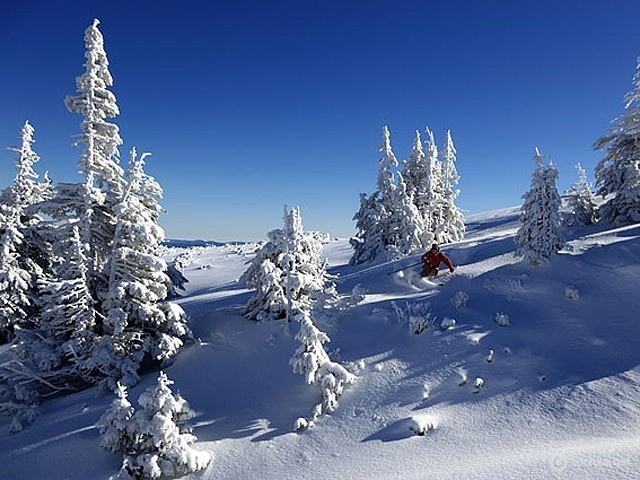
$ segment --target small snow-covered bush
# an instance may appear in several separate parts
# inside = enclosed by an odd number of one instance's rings
[[[126,452],[130,447],[131,440],[128,434],[129,420],[133,417],[134,409],[127,398],[127,392],[125,387],[118,383],[116,390],[116,397],[97,423],[101,436],[100,446],[111,453],[122,452]]]
[[[508,315],[504,313],[496,313],[494,317],[494,321],[500,326],[508,326],[510,323],[510,319]]]
[[[579,299],[579,291],[574,287],[570,286],[565,288],[564,293],[564,297],[567,299],[571,300],[575,300]]]
[[[507,291],[508,289],[507,298],[510,300],[516,300],[520,294],[524,291],[521,278],[512,278],[507,280]]]
[[[101,446],[112,452],[125,452],[122,470],[134,479],[158,479],[163,476],[173,477],[181,476],[204,469],[209,463],[212,457],[209,453],[196,450],[189,446],[198,439],[191,432],[192,428],[187,422],[195,416],[185,399],[178,394],[174,395],[170,388],[173,383],[162,371],[156,383],[140,395],[138,402],[141,409],[135,412],[126,398],[126,391],[123,386],[118,388],[117,397],[99,421],[99,427],[102,434]]]
[[[492,349],[490,349],[488,354],[486,358],[486,360],[488,363],[492,363],[493,362],[494,354],[494,350]]]
[[[312,424],[309,423],[305,418],[301,417],[294,422],[294,431],[302,431],[308,429]]]
[[[409,419],[409,429],[419,436],[424,436],[427,432],[435,429],[437,425],[436,421],[432,417],[424,416],[414,416]]]
[[[468,302],[469,298],[468,294],[462,291],[457,291],[454,295],[450,300],[451,303],[457,311],[467,307]]]
[[[452,328],[456,325],[456,320],[452,318],[445,317],[440,324],[440,329],[445,330]]]
[[[354,362],[348,362],[346,365],[347,370],[354,374],[358,373],[362,371],[366,368],[366,362],[362,359],[360,359]]]
[[[481,377],[477,377],[474,382],[474,388],[473,393],[477,393],[482,389],[484,385],[484,381]]]
[[[400,307],[394,302],[391,302],[399,321],[403,323],[407,323],[411,333],[419,334],[435,323],[436,317],[430,313],[430,303],[418,303],[406,302],[404,309]]]

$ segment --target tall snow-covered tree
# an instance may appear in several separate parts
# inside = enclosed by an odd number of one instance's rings
[[[534,159],[536,167],[532,175],[530,190],[523,196],[524,202],[520,219],[521,224],[516,236],[516,256],[522,256],[525,262],[534,265],[538,265],[546,263],[552,255],[558,252],[564,246],[564,240],[561,231],[561,223],[559,213],[561,200],[556,188],[556,181],[559,173],[551,162],[545,166],[543,157],[536,148]]]
[[[424,222],[420,213],[413,200],[412,196],[408,191],[401,172],[397,172],[397,185],[394,193],[391,214],[388,220],[388,237],[392,242],[387,248],[390,252],[399,254],[400,256],[407,255],[421,249],[423,246],[422,242],[424,229]]]
[[[354,252],[350,264],[357,264],[372,260],[385,251],[387,246],[391,244],[389,228],[389,220],[394,199],[396,186],[394,170],[398,165],[398,161],[392,149],[390,139],[390,133],[387,126],[382,128],[383,142],[377,150],[383,154],[379,161],[379,168],[376,191],[368,197],[361,193],[361,203],[359,211],[353,217],[357,222],[357,233],[351,242]]]
[[[161,477],[178,477],[202,470],[211,462],[210,453],[196,450],[191,446],[197,439],[188,423],[195,415],[184,398],[178,394],[174,395],[170,387],[174,382],[161,372],[156,384],[141,394],[138,400],[141,409],[135,412],[127,424],[125,437],[118,444],[103,436],[103,445],[111,451],[117,450],[120,445],[125,453],[123,468],[133,479],[157,479]],[[106,422],[111,418],[119,419],[122,415],[115,415],[105,419],[107,427],[116,427],[115,422]],[[106,428],[105,434],[113,430]],[[114,437],[118,438],[118,431]]]
[[[432,188],[433,181],[432,178],[433,173],[431,165],[434,157],[433,152],[435,145],[433,141],[433,135],[427,128],[427,133],[430,139],[426,146],[429,148],[429,158],[425,153],[419,131],[416,131],[411,153],[408,160],[403,163],[402,175],[406,185],[406,191],[411,198],[419,213],[421,218],[421,227],[420,240],[423,247],[431,246],[435,238],[432,229],[432,215],[434,195]],[[435,151],[435,161],[437,161],[437,148]]]
[[[586,170],[578,163],[575,168],[578,170],[578,179],[570,188],[567,192],[568,198],[568,206],[572,212],[566,223],[570,226],[579,226],[590,225],[596,223],[598,219],[598,208],[592,191],[587,178]]]
[[[595,171],[596,186],[599,194],[605,196],[607,202],[601,206],[599,211],[602,221],[615,225],[622,225],[640,222],[640,57],[638,57],[636,72],[633,78],[633,88],[625,95],[625,111],[615,121],[608,134],[597,140],[594,145],[594,150],[605,150],[605,156],[597,165]]]
[[[357,234],[349,240],[354,252],[350,260],[350,265],[356,265],[372,261],[384,250],[383,213],[378,197],[378,192],[368,195],[365,193],[360,193],[360,206],[358,212],[355,213],[353,218],[356,222],[356,228]]]
[[[290,320],[300,311],[309,311],[319,302],[330,302],[336,297],[335,288],[326,271],[326,263],[321,259],[322,245],[315,235],[305,231],[302,224],[299,208],[289,209],[285,204],[284,211],[284,227],[268,233],[269,242],[265,244],[257,254],[249,268],[242,276],[239,281],[250,288],[256,289],[256,293],[245,306],[244,312],[247,317],[259,321],[286,318]]]
[[[436,234],[438,226],[442,224],[444,215],[443,210],[445,192],[442,171],[442,165],[439,157],[439,153],[433,132],[429,128],[425,128],[427,137],[425,144],[426,177],[424,181],[424,188],[420,195],[421,199],[417,204],[425,219],[426,228],[431,238],[430,242],[423,245],[428,248],[433,241],[437,241]]]
[[[48,278],[38,279],[41,311],[26,321],[18,328],[10,350],[11,360],[0,366],[0,376],[5,386],[5,401],[11,406],[15,425],[30,422],[34,417],[27,407],[36,405],[45,398],[80,389],[90,384],[81,370],[83,361],[90,353],[95,312],[90,302],[86,280],[85,262],[77,228],[73,228],[71,235],[61,233],[52,247],[55,256],[64,260],[54,267]]]
[[[29,207],[42,201],[50,196],[51,183],[46,174],[44,181],[38,182],[39,176],[34,170],[34,164],[38,162],[40,158],[32,148],[34,141],[34,127],[27,120],[20,131],[21,137],[21,146],[10,147],[7,149],[17,153],[16,162],[16,173],[13,184],[8,187],[3,193],[0,202],[4,205],[16,209],[21,224],[28,224],[32,217],[25,212]]]
[[[36,252],[40,252],[42,245],[35,241],[34,230],[40,218],[34,215],[27,215],[26,210],[33,205],[45,199],[48,193],[47,184],[37,182],[38,176],[32,168],[39,158],[32,148],[34,130],[27,120],[21,130],[21,146],[8,148],[18,154],[16,158],[16,174],[13,183],[3,191],[0,200],[0,338],[6,339],[12,335],[14,326],[19,324],[28,316],[33,315],[36,309],[33,291],[34,277],[41,277],[42,271]],[[25,241],[25,232],[30,232],[26,238],[32,242]]]
[[[401,173],[397,170],[399,163],[392,149],[389,129],[384,125],[383,130],[383,142],[379,149],[383,156],[379,159],[380,166],[377,185],[382,220],[381,224],[383,247],[392,253],[407,254],[420,248],[419,239],[422,232],[422,223],[417,210],[414,206],[411,194],[408,190]]]
[[[398,167],[399,163],[393,151],[391,144],[390,133],[388,127],[384,126],[382,131],[383,135],[383,141],[378,150],[383,155],[379,160],[379,168],[377,184],[380,200],[383,206],[388,207],[394,203],[394,193],[396,189],[396,180],[395,169]]]
[[[408,191],[416,193],[421,193],[425,191],[427,186],[425,184],[428,177],[428,166],[425,159],[426,158],[421,139],[420,132],[416,130],[411,152],[408,159],[402,163],[402,172]],[[414,195],[417,204],[418,198],[422,201],[421,195]]]
[[[114,206],[119,202],[125,187],[124,171],[119,164],[119,146],[123,145],[118,126],[106,120],[115,117],[120,113],[115,96],[109,89],[113,84],[113,79],[108,68],[109,64],[105,50],[103,36],[98,28],[99,22],[97,18],[85,31],[86,59],[85,72],[76,79],[78,95],[66,97],[65,104],[70,111],[82,115],[81,130],[77,144],[83,145],[83,151],[78,164],[84,177],[84,184],[74,192],[81,197],[77,200],[81,222],[81,237],[83,242],[89,249],[89,276],[93,290],[97,291],[105,287],[96,285],[98,275],[104,266],[111,250],[115,227],[115,217]]]
[[[424,227],[419,212],[414,206],[412,193],[397,168],[399,164],[391,145],[389,129],[384,125],[383,130],[383,141],[378,150],[382,155],[379,161],[380,166],[377,183],[377,191],[368,197],[362,193],[360,209],[353,217],[357,222],[357,234],[351,241],[354,253],[350,261],[352,265],[372,260],[382,253],[405,255],[420,248],[420,240]],[[411,182],[415,181],[412,176]]]
[[[441,214],[438,222],[435,226],[435,236],[438,243],[448,243],[458,241],[463,238],[465,228],[463,214],[454,203],[459,194],[459,189],[456,188],[459,178],[455,164],[456,160],[456,150],[453,143],[451,132],[447,131],[445,146],[442,152],[441,172],[442,186],[442,198],[435,201],[440,202],[440,210]]]
[[[0,236],[0,338],[4,341],[12,338],[15,328],[25,321],[33,306],[28,294],[32,284],[31,274],[20,266],[18,250],[23,242],[23,236],[17,228],[17,220],[14,214],[5,212],[4,219],[5,223],[4,231]]]
[[[108,291],[103,302],[103,309],[106,315],[102,326],[101,339],[97,341],[91,365],[105,375],[111,388],[116,387],[114,382],[121,381],[126,385],[137,382],[136,364],[146,355],[165,364],[173,358],[190,333],[186,323],[186,313],[176,304],[165,301],[171,281],[165,272],[167,264],[159,255],[159,247],[164,238],[164,230],[157,224],[161,210],[159,200],[162,196],[162,189],[155,179],[144,172],[145,154],[138,157],[134,147],[131,152],[130,166],[127,172],[127,185],[119,203],[113,207],[116,217],[116,226],[108,266]]]

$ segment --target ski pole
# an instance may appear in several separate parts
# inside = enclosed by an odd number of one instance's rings
[[[415,266],[422,264],[424,262],[417,262],[419,263],[412,264],[403,268],[389,272],[388,271],[388,275],[402,271]]]

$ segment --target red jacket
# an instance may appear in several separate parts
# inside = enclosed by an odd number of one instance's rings
[[[452,263],[450,259],[446,255],[440,251],[434,252],[430,250],[421,256],[421,261],[430,266],[432,269],[437,269],[442,261],[450,270],[454,268]]]

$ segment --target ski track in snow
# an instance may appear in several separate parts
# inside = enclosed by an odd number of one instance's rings
[[[388,273],[419,261],[419,256],[374,265],[348,266],[350,250],[347,240],[333,240],[324,245],[331,273],[336,274],[338,290],[345,295],[359,283],[367,292],[363,302],[318,324],[333,340],[325,346],[332,358],[356,372],[358,381],[347,388],[335,413],[321,417],[314,428],[301,433],[292,433],[294,419],[309,415],[320,392],[291,371],[288,360],[296,347],[296,326],[277,322],[259,324],[242,318],[240,310],[252,293],[236,282],[255,252],[255,245],[167,249],[166,258],[180,257],[188,282],[179,302],[191,317],[196,342],[186,348],[166,372],[199,415],[195,422],[196,446],[214,454],[211,465],[193,479],[307,479],[330,478],[369,479],[640,479],[640,329],[637,294],[640,283],[640,224],[621,228],[587,227],[567,231],[567,247],[546,267],[526,268],[513,255],[519,210],[515,207],[469,217],[464,241],[443,247],[458,269],[435,280],[445,286],[424,285],[416,267],[394,275]],[[104,479],[117,474],[121,459],[100,449],[96,421],[112,399],[92,389],[46,402],[36,422],[17,435],[8,434],[8,420],[0,420],[0,479]],[[390,303],[427,302],[436,323],[417,336],[398,318]],[[129,393],[132,404],[158,374],[151,372]],[[468,295],[468,303],[456,310],[451,298],[460,290]],[[435,427],[419,437],[409,429],[416,423]],[[498,312],[509,316],[509,326],[499,326],[494,320]],[[446,331],[438,327],[445,316],[457,322]]]

